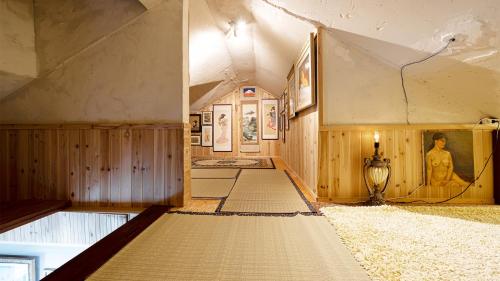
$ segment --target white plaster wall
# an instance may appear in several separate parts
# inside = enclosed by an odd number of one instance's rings
[[[37,71],[35,45],[35,37],[33,17],[33,4],[31,0],[0,0],[0,71],[23,76],[36,77]]]
[[[17,89],[37,76],[37,59],[35,49],[35,34],[33,16],[33,4],[31,0],[0,0],[0,99]]]
[[[34,0],[36,37],[36,46],[40,70],[41,73],[53,70],[57,65],[86,47],[93,42],[115,30],[134,18],[141,14],[146,10],[142,4],[136,0],[108,0],[104,1],[96,0]]]
[[[146,121],[183,122],[183,101],[185,92],[184,69],[185,62],[183,44],[187,40],[183,39],[183,14],[187,12],[183,8],[183,0],[164,0],[161,4],[149,10],[128,25],[74,57],[68,62],[47,75],[36,80],[0,102],[0,123],[38,123],[127,121],[140,122]]]
[[[383,52],[394,54],[394,58],[405,55],[423,58],[429,55],[397,45],[335,30],[330,30],[323,33],[323,46],[324,124],[406,124],[406,109],[400,75],[399,66],[379,55]],[[409,105],[408,121],[413,124],[438,123],[474,123],[486,116],[500,116],[500,74],[487,65],[495,58],[489,57],[487,61],[477,61],[475,65],[459,61],[455,57],[438,56],[428,61],[408,67],[404,73]]]
[[[386,65],[375,59],[361,50],[348,45],[336,39],[335,33],[324,31],[322,35],[322,60],[323,82],[323,124],[352,124],[361,123],[365,124],[376,123],[405,123],[405,111],[404,102],[402,98],[400,82],[397,70]]]

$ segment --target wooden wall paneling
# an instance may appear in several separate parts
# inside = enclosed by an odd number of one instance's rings
[[[38,127],[20,126],[20,130],[13,126],[0,130],[0,184],[0,201],[7,201],[21,199],[70,199],[75,206],[104,207],[112,206],[127,207],[144,207],[156,203],[181,206],[186,198],[184,186],[189,187],[189,181],[184,181],[184,176],[190,174],[190,161],[189,130],[183,123],[172,126],[156,126],[116,127],[67,129],[56,126]]]
[[[8,177],[8,173],[9,157],[8,130],[0,130],[0,202],[4,202],[10,200]]]
[[[131,196],[132,207],[140,207],[142,200],[142,188],[143,180],[142,176],[143,174],[141,170],[142,164],[142,145],[141,140],[142,134],[142,130],[132,130],[132,191]]]
[[[110,130],[100,130],[99,143],[99,161],[100,159],[99,167],[100,177],[99,188],[100,192],[98,201],[100,206],[106,206],[110,205],[111,197],[110,190],[111,178],[110,155]]]
[[[146,129],[142,131],[141,143],[142,159],[141,169],[142,177],[142,197],[141,202],[144,202],[150,204],[154,201],[154,182],[155,174],[154,163],[155,155],[154,157],[155,139],[155,129]]]
[[[57,189],[57,199],[64,199],[68,198],[69,188],[69,130],[57,130],[57,154],[56,183],[55,185]]]
[[[321,198],[339,202],[363,200],[368,196],[362,178],[362,172],[363,158],[373,155],[373,131],[378,129],[381,136],[380,153],[391,160],[392,172],[392,177],[388,187],[386,198],[403,197],[426,182],[423,173],[423,153],[421,144],[423,128],[416,126],[403,127],[399,126],[384,126],[380,129],[375,126],[334,126],[322,128],[321,133],[320,160],[321,164],[318,182],[320,186],[327,183],[327,191],[320,191]],[[479,181],[464,194],[452,202],[457,203],[491,203],[493,195],[493,168],[490,164]],[[491,137],[490,130],[477,130],[473,131],[474,139],[474,150],[475,172],[477,177],[491,151]],[[431,188],[423,186],[410,197],[402,199],[407,201],[420,199],[433,201],[442,200],[459,193],[463,189],[449,190]],[[463,127],[450,126],[449,129],[455,129]]]
[[[169,131],[167,130],[160,129],[154,131],[154,169],[155,167],[154,176],[154,191],[153,202],[156,204],[162,204],[165,194],[164,182],[165,180],[165,156],[166,152],[165,149],[164,133]]]
[[[121,194],[121,175],[122,171],[121,167],[122,161],[121,155],[122,156],[121,144],[122,144],[121,138],[122,130],[120,129],[113,129],[109,131],[109,161],[110,172],[109,176],[110,180],[110,206],[114,207],[116,206],[120,206]]]
[[[80,166],[81,162],[80,155],[81,147],[80,130],[68,130],[69,140],[69,199],[72,200],[73,204],[77,206],[77,202],[80,202],[80,196],[81,172]]]
[[[17,133],[17,164],[17,184],[18,182],[17,191],[17,199],[22,200],[29,199],[31,196],[29,180],[29,168],[30,164],[29,159],[29,154],[30,130],[19,130]]]
[[[232,131],[233,141],[232,152],[213,152],[212,147],[192,146],[191,154],[195,157],[199,157],[203,156],[208,157],[212,156],[215,157],[261,157],[280,156],[280,140],[259,140],[260,153],[240,152],[240,139],[241,131],[240,133],[241,125],[241,102],[239,89],[236,89],[201,109],[201,111],[212,111],[213,104],[233,104]],[[259,102],[259,112],[261,109],[261,99],[272,98],[277,98],[272,95],[261,88],[257,87],[256,98]],[[259,127],[259,139],[260,135],[261,127]],[[259,126],[263,126],[261,125],[259,119]]]
[[[120,186],[120,205],[123,207],[130,207],[132,204],[132,175],[134,171],[134,167],[132,155],[132,140],[133,138],[132,133],[132,129],[124,129],[120,130],[121,136],[121,162],[120,167],[121,171]]]
[[[190,126],[185,124],[183,130],[183,164],[184,162],[183,171],[184,171],[183,176],[183,193],[184,195],[183,202],[189,202],[192,196],[191,189],[191,153],[190,139],[191,135],[190,130]]]
[[[9,157],[7,178],[10,198],[12,200],[16,200],[17,198],[18,183],[17,182],[17,159],[18,151],[17,147],[18,143],[17,136],[17,131],[9,130],[8,141]]]

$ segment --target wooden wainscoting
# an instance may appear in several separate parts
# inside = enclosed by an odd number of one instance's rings
[[[285,143],[281,145],[281,158],[286,164],[289,170],[302,181],[302,182],[313,194],[317,194],[316,188],[318,180],[318,112],[315,106],[296,114],[299,115],[289,121],[289,130],[285,132]]]
[[[26,199],[70,199],[74,206],[129,207],[144,207],[153,204],[165,204],[173,206],[182,206],[184,199],[184,181],[185,163],[190,161],[186,158],[185,139],[185,124],[157,124],[149,125],[0,125],[0,201],[8,201]]]
[[[280,140],[261,140],[262,125],[259,114],[259,134],[258,132],[260,152],[240,152],[241,134],[241,94],[238,88],[205,107],[200,111],[212,111],[213,104],[232,104],[232,152],[214,152],[212,147],[192,146],[192,156],[197,157],[201,156],[214,157],[274,157],[279,155],[280,151]],[[261,88],[256,87],[256,99],[259,103],[259,112],[262,110],[261,105],[261,99],[275,99],[277,98]]]
[[[463,125],[454,125],[384,126],[368,125],[366,126],[329,126],[320,128],[320,161],[318,191],[319,199],[337,202],[353,202],[367,199],[368,195],[363,179],[362,173],[363,159],[373,154],[373,135],[375,130],[380,131],[380,151],[384,157],[391,159],[392,177],[387,191],[386,198],[405,196],[416,187],[424,184],[423,171],[422,138],[422,130],[471,129],[471,126]],[[493,172],[492,163],[490,162],[479,181],[461,196],[451,201],[450,203],[493,203]],[[473,131],[475,173],[477,177],[492,150],[491,128],[480,128]],[[450,190],[422,187],[409,198],[401,199],[401,201],[409,201],[420,199],[431,201],[443,200],[462,190]]]

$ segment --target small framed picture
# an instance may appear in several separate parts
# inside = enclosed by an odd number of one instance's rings
[[[190,114],[189,121],[191,125],[191,132],[193,133],[197,133],[201,132],[201,114]]]
[[[213,115],[211,111],[205,111],[207,112],[202,112],[202,119],[201,123],[202,126],[211,125],[213,124]]]
[[[191,146],[200,146],[201,144],[201,136],[199,135],[191,135]]]
[[[256,87],[254,86],[245,86],[240,88],[241,96],[243,99],[252,98],[256,98]]]
[[[16,256],[0,255],[0,277],[5,277],[6,279],[1,280],[17,280],[36,281],[36,258],[29,256]],[[15,279],[9,279],[13,277]]]
[[[213,130],[212,126],[203,126],[202,125],[201,146],[206,147],[212,147],[213,145]]]

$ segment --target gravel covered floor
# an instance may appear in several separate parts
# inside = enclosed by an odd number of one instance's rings
[[[337,206],[321,208],[323,213],[335,227],[341,239],[351,251],[359,263],[366,269],[373,280],[500,280],[500,206],[449,207],[431,206],[404,206],[354,207]]]

